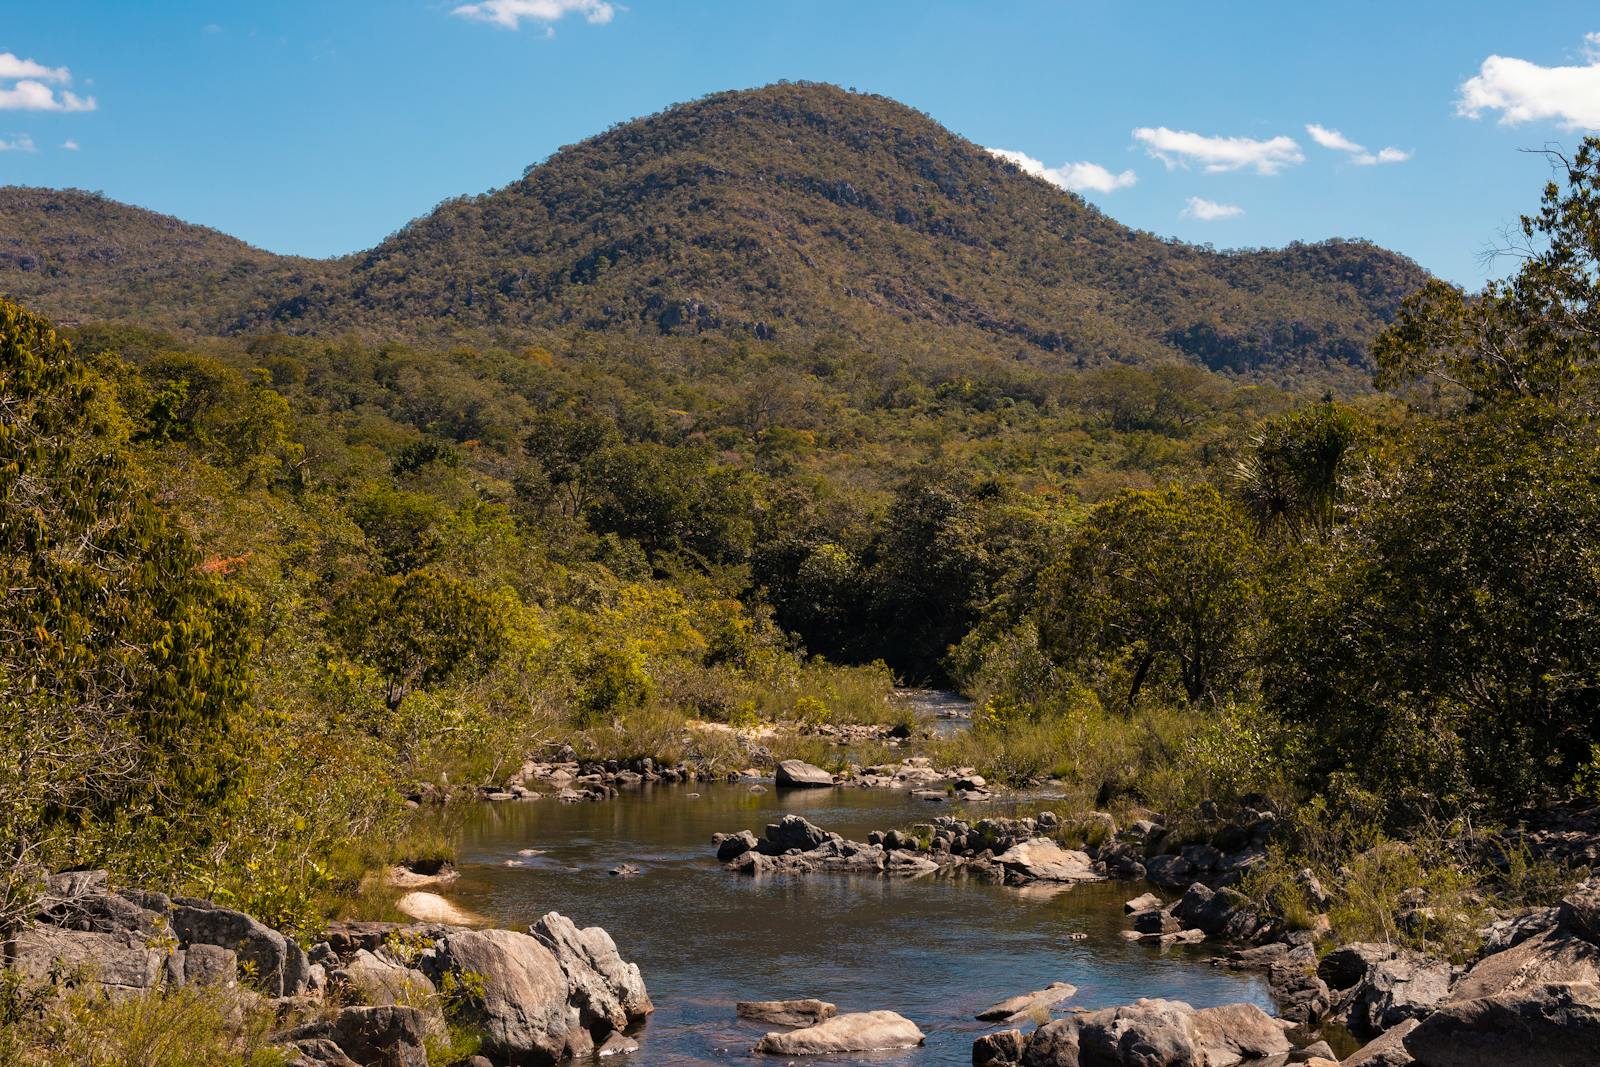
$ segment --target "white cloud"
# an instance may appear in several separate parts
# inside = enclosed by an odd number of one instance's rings
[[[1479,73],[1461,84],[1456,113],[1477,120],[1485,110],[1500,112],[1500,124],[1511,125],[1540,120],[1554,120],[1567,130],[1600,130],[1600,32],[1585,36],[1584,51],[1587,65],[1546,67],[1521,59],[1492,55],[1483,61]]]
[[[0,52],[0,110],[23,110],[73,112],[95,110],[96,103],[93,97],[83,98],[64,88],[72,81],[69,69],[65,67],[50,68],[31,59],[23,59],[10,52]]]
[[[1203,221],[1210,221],[1240,216],[1244,214],[1244,210],[1236,205],[1220,203],[1199,197],[1189,197],[1181,214],[1185,217]]]
[[[49,82],[67,83],[71,81],[70,71],[66,67],[49,68],[31,59],[22,59],[10,52],[2,52],[0,56],[0,80],[31,79]]]
[[[0,137],[0,152],[10,151],[35,152],[36,147],[30,135],[26,134],[15,134],[8,140]]]
[[[1264,175],[1277,174],[1283,167],[1303,163],[1304,156],[1298,144],[1286,135],[1265,140],[1237,137],[1216,137],[1158,127],[1134,129],[1133,136],[1144,145],[1148,154],[1171,167],[1199,163],[1209,172],[1225,172],[1250,167]]]
[[[1325,148],[1348,153],[1357,165],[1372,165],[1404,162],[1411,158],[1412,153],[1393,147],[1386,147],[1375,153],[1370,152],[1363,146],[1352,141],[1339,131],[1311,123],[1306,126],[1307,132],[1316,143]]]
[[[68,139],[62,143],[60,147],[64,150],[77,152],[80,147],[77,141],[73,139]]]
[[[616,14],[617,7],[607,0],[481,0],[481,2],[463,4],[454,8],[452,13],[458,16],[492,23],[510,29],[518,29],[524,19],[545,23],[547,31],[553,28],[552,24],[571,14],[582,15],[589,23],[602,24],[610,22]]]
[[[1076,192],[1088,191],[1106,193],[1134,185],[1138,179],[1132,170],[1113,173],[1103,166],[1090,162],[1069,162],[1053,168],[1045,166],[1042,162],[1018,151],[990,148],[990,153],[1013,164],[1025,173],[1049,182],[1063,189]]]

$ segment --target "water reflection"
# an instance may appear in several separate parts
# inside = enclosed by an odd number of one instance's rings
[[[635,1064],[693,1065],[744,1059],[766,1028],[734,1019],[734,1000],[816,996],[837,1003],[841,1011],[891,1009],[912,1018],[930,1035],[925,1049],[809,1063],[968,1064],[972,1037],[987,1030],[972,1015],[999,998],[1064,980],[1081,987],[1071,1006],[1094,1008],[1151,996],[1175,997],[1200,1006],[1245,1000],[1271,1007],[1262,982],[1212,968],[1203,947],[1163,951],[1123,941],[1121,903],[1140,889],[1114,884],[1070,889],[1011,888],[958,878],[888,879],[827,875],[751,879],[725,872],[716,863],[709,840],[715,831],[760,830],[788,810],[858,840],[870,830],[901,826],[950,810],[891,791],[835,790],[751,792],[748,784],[651,787],[610,802],[563,805],[550,800],[478,806],[468,816],[461,855],[462,877],[452,893],[459,903],[508,926],[524,926],[551,909],[610,930],[628,958],[639,963],[658,1009],[643,1033]],[[621,879],[606,873],[625,862],[642,868],[641,876]]]

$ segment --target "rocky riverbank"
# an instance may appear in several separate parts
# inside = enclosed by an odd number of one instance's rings
[[[498,1067],[629,1052],[638,1047],[626,1034],[654,1010],[639,970],[623,959],[611,937],[599,927],[581,929],[559,913],[547,913],[524,932],[430,924],[334,923],[310,949],[242,913],[203,900],[111,887],[105,872],[88,871],[52,876],[32,925],[21,930],[6,948],[10,966],[25,980],[45,986],[97,987],[110,997],[125,997],[195,987],[271,1009],[277,1023],[271,1038],[297,1067],[428,1067],[427,1044],[453,1021],[469,1026],[482,1037],[477,1067]]]

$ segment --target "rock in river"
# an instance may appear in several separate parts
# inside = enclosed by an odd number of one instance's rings
[[[1065,982],[1056,982],[1044,989],[1008,998],[985,1009],[977,1014],[976,1019],[987,1021],[1020,1021],[1020,1017],[1039,1009],[1047,1010],[1077,994],[1077,987]]]
[[[840,1015],[814,1026],[785,1033],[768,1033],[755,1047],[756,1052],[780,1055],[817,1055],[912,1048],[922,1044],[925,1036],[914,1023],[892,1011],[874,1011]]]
[[[827,771],[797,759],[783,760],[777,765],[775,779],[777,785],[781,787],[832,787],[835,783],[833,776]]]
[[[816,999],[792,999],[771,1001],[742,1001],[736,1003],[736,1014],[741,1018],[783,1026],[808,1027],[837,1016],[836,1005]]]
[[[1096,871],[1089,856],[1082,851],[1066,849],[1046,838],[1035,838],[1014,845],[996,858],[996,862],[1013,875],[1029,880],[1061,882],[1096,882],[1106,880],[1105,875]]]

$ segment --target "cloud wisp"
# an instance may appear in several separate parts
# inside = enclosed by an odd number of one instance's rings
[[[0,152],[15,151],[31,153],[37,150],[35,144],[30,135],[26,134],[14,134],[7,138],[0,138]]]
[[[1375,153],[1369,151],[1362,145],[1352,141],[1339,131],[1313,123],[1305,125],[1308,134],[1320,147],[1348,154],[1354,164],[1365,166],[1405,162],[1412,157],[1412,152],[1388,146]]]
[[[1173,130],[1163,126],[1138,128],[1133,131],[1134,139],[1144,145],[1149,155],[1160,160],[1169,167],[1199,165],[1208,173],[1218,173],[1250,168],[1262,175],[1274,175],[1286,167],[1303,163],[1305,158],[1297,142],[1285,135],[1263,140],[1240,137],[1207,136],[1188,131]]]
[[[1586,35],[1584,45],[1585,65],[1546,67],[1523,59],[1493,55],[1484,60],[1478,73],[1460,86],[1456,113],[1476,120],[1486,111],[1499,111],[1499,123],[1506,126],[1551,119],[1567,130],[1600,130],[1600,32]]]
[[[1068,162],[1056,167],[1048,167],[1040,161],[1021,152],[1007,149],[989,148],[990,153],[1012,164],[1025,173],[1046,181],[1068,191],[1109,193],[1136,184],[1137,176],[1131,169],[1115,173],[1100,165],[1090,162]]]
[[[1182,217],[1205,221],[1211,221],[1236,217],[1243,215],[1244,209],[1236,205],[1216,202],[1196,196],[1187,198],[1185,207],[1181,213]]]
[[[67,67],[48,67],[30,58],[21,58],[10,52],[0,52],[0,110],[16,110],[70,112],[94,111],[97,103],[93,97],[81,97],[66,88],[73,80]]]
[[[553,24],[570,15],[579,15],[592,24],[608,24],[615,16],[618,7],[607,0],[480,0],[480,2],[462,4],[451,10],[454,15],[514,30],[520,28],[524,20],[543,24],[547,30],[553,30]]]

